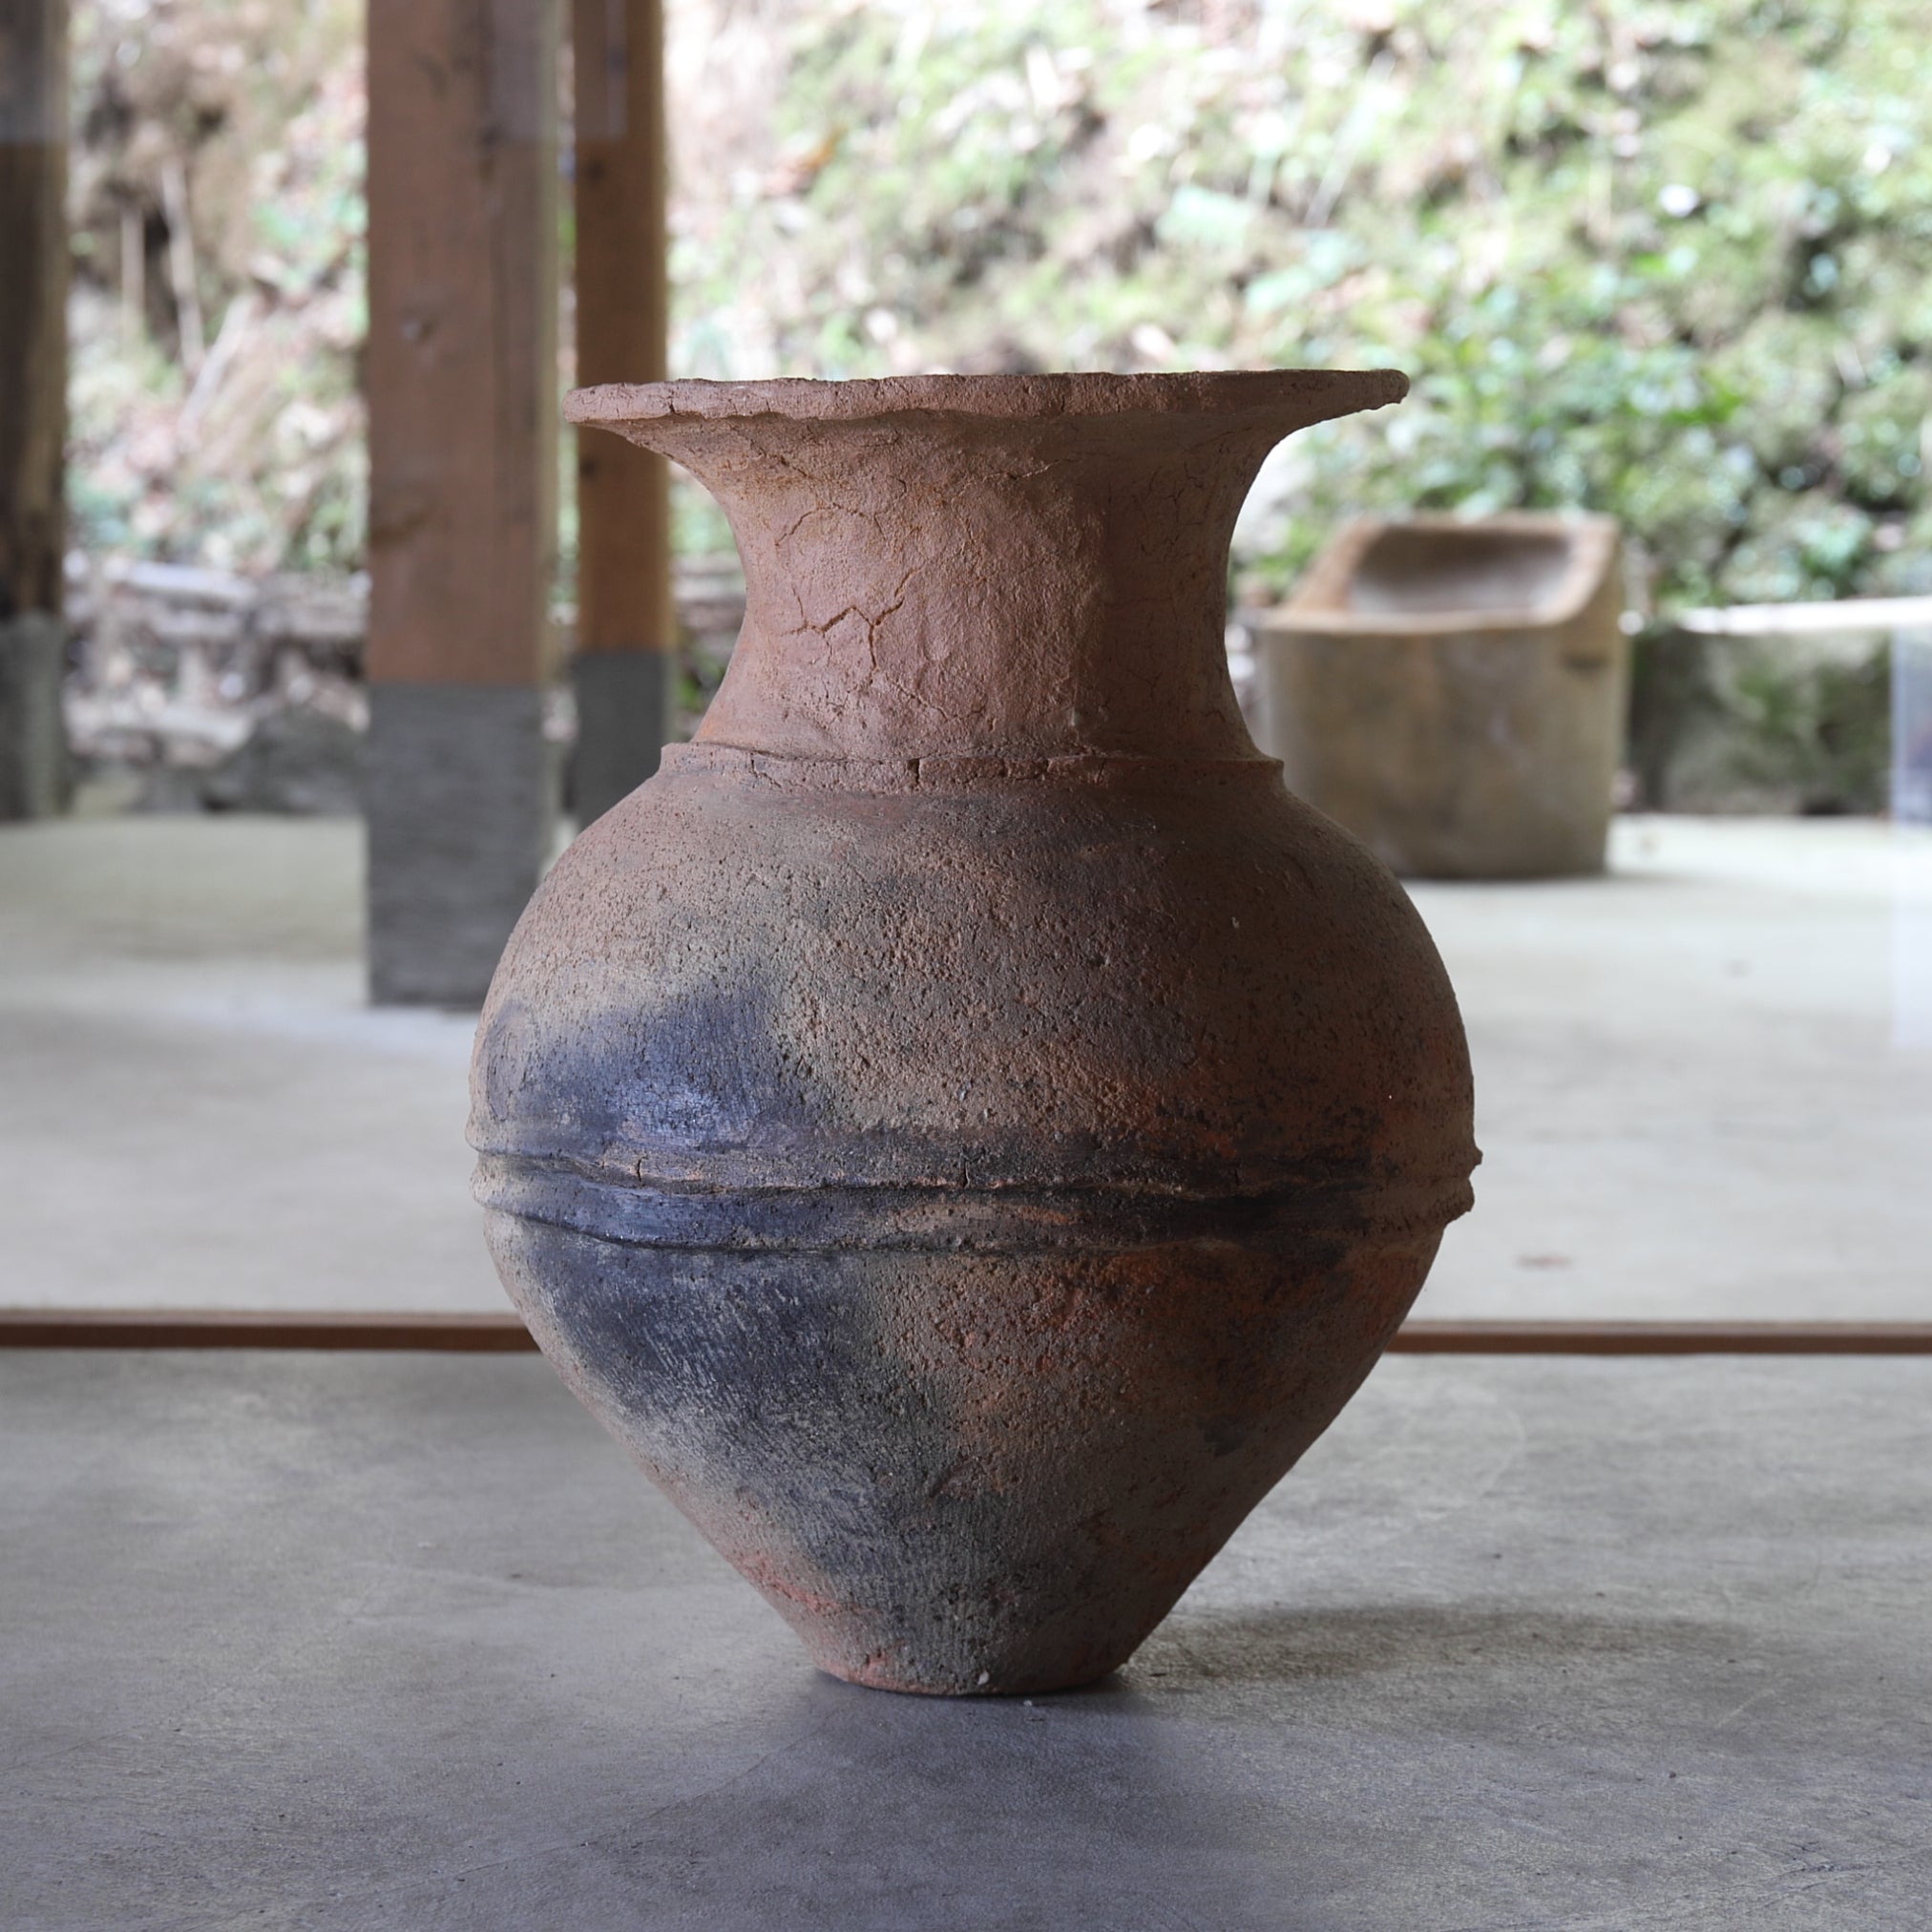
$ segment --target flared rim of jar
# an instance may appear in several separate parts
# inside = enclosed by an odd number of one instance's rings
[[[1291,413],[1310,423],[1399,402],[1409,389],[1409,377],[1394,369],[1268,369],[1125,374],[1102,372],[974,375],[930,374],[838,381],[798,378],[742,381],[682,380],[643,384],[609,384],[572,390],[564,400],[564,416],[573,424],[614,428],[682,418],[724,422],[773,416],[802,421],[854,421],[908,414],[962,415],[1015,420],[1141,414],[1231,415]]]

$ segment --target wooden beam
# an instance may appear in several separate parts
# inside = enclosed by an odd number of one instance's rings
[[[543,733],[542,687],[553,667],[549,618],[556,526],[557,242],[555,0],[369,0],[368,24],[370,607],[368,662],[371,698],[368,788],[371,990],[378,1000],[466,1004],[479,999],[509,931],[538,878],[550,839],[556,802]]]
[[[65,0],[10,0],[0,15],[0,622],[29,612],[58,613],[62,606],[63,510],[62,495],[69,243],[65,212],[67,24]]]
[[[1391,1344],[1391,1353],[1481,1354],[1672,1355],[1704,1354],[1932,1354],[1932,1322],[1715,1322],[1426,1320],[1405,1322]]]
[[[575,68],[575,299],[578,379],[582,384],[661,381],[667,369],[667,173],[662,0],[572,0]],[[663,458],[597,430],[578,430],[577,457],[578,533],[577,688],[579,736],[573,788],[579,823],[598,816],[654,772],[668,725],[675,636],[671,570],[668,466]]]
[[[0,819],[41,817],[63,808],[69,776],[58,694],[64,660],[63,588],[66,335],[69,244],[66,220],[68,14],[66,0],[7,0],[0,8]]]
[[[381,1312],[271,1312],[188,1310],[0,1310],[0,1348],[94,1348],[116,1349],[242,1348],[365,1351],[374,1350],[529,1353],[536,1348],[524,1324],[513,1313],[410,1313]]]
[[[514,1312],[417,1313],[394,1312],[266,1312],[24,1309],[0,1312],[0,1348],[261,1348],[522,1353],[536,1346]],[[1584,1355],[1932,1355],[1932,1321],[1879,1323],[1754,1323],[1422,1320],[1407,1322],[1391,1342],[1391,1354]]]
[[[367,358],[370,461],[368,675],[372,682],[530,688],[550,670],[548,611],[555,559],[556,407],[556,15],[549,0],[371,0],[368,11],[368,336]]]
[[[1872,633],[1932,629],[1932,597],[1922,596],[1766,605],[1745,605],[1683,611],[1674,620],[1680,629],[1700,635],[1742,637],[1782,637],[1865,632]]]

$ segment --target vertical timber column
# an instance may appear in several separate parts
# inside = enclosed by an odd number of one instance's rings
[[[585,383],[662,381],[666,372],[667,307],[662,0],[573,0],[576,73],[576,303],[578,381]],[[653,774],[667,734],[675,637],[670,561],[668,472],[664,458],[595,430],[581,430],[578,446],[579,555],[578,651],[573,667],[579,733],[574,771],[575,808],[579,824],[589,824]]]
[[[370,517],[369,734],[367,788],[369,978],[375,1002],[466,1005],[479,1002],[509,933],[538,880],[556,811],[555,774],[541,728],[556,527],[556,0],[370,0],[368,109]]]
[[[45,817],[65,808],[69,774],[60,696],[65,652],[63,607],[63,467],[69,242],[66,223],[67,0],[0,0],[0,820]]]

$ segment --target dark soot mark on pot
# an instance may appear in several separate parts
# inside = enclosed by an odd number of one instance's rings
[[[806,1554],[822,1576],[859,1580],[859,1592],[944,1564],[961,1538],[991,1546],[1009,1502],[940,1494],[961,1450],[948,1392],[937,1376],[908,1361],[888,1329],[893,1269],[883,1257],[715,1254],[612,1249],[562,1229],[525,1228],[524,1239],[541,1252],[550,1311],[604,1408],[644,1460],[671,1472],[693,1504],[751,1515]],[[911,1603],[878,1603],[884,1614],[912,1616]]]
[[[681,995],[626,1011],[554,1014],[538,1020],[520,1000],[505,1001],[480,1048],[494,1149],[536,1155],[568,1153],[586,1160],[655,1144],[692,1149],[789,1144],[813,1132],[821,1114],[777,1034],[772,996],[756,983]]]

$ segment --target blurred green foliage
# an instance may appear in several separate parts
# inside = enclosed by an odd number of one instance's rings
[[[91,553],[152,556],[250,571],[350,569],[362,559],[367,524],[365,423],[357,381],[365,330],[362,8],[352,0],[95,0],[73,10],[73,141],[69,199],[73,252],[68,492],[73,543]]]
[[[675,89],[678,183],[674,367],[689,375],[872,374],[921,369],[1396,365],[1416,379],[1402,408],[1297,436],[1268,469],[1237,544],[1244,569],[1282,584],[1343,515],[1361,509],[1587,506],[1624,520],[1666,606],[1932,591],[1932,35],[1907,0],[764,0],[757,35],[766,90]],[[253,567],[355,564],[365,517],[355,347],[363,326],[359,10],[344,0],[102,0],[76,18],[74,507],[78,541]],[[207,353],[201,377],[184,367],[167,166],[185,182]],[[679,548],[717,549],[726,536],[708,498],[679,493]],[[671,0],[674,35],[710,33],[730,10],[714,0]]]
[[[908,0],[831,1],[791,14],[768,164],[740,171],[678,242],[679,361],[688,373],[856,375],[918,369],[1395,365],[1416,379],[1402,409],[1305,432],[1270,467],[1239,540],[1247,569],[1285,581],[1344,514],[1366,509],[1586,506],[1622,518],[1668,605],[1932,591],[1932,33],[1906,0],[993,0],[943,9]]]

